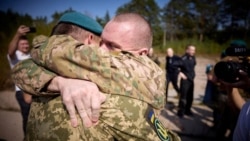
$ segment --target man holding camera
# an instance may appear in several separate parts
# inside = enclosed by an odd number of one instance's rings
[[[245,98],[240,93],[238,88],[249,91],[250,82],[249,75],[249,49],[247,48],[247,44],[242,40],[234,40],[226,50],[225,53],[226,55],[230,56],[230,59],[221,61],[215,65],[215,74],[216,76],[222,84],[222,85],[226,87],[229,98],[231,103],[237,110],[241,110],[239,116],[237,114],[237,119],[238,119],[235,129],[232,130],[233,134],[231,134],[231,138],[235,141],[248,141],[250,138],[250,121],[249,123],[250,115],[249,111],[250,109],[250,102],[246,102]],[[237,57],[236,61],[231,58],[233,57]]]
[[[10,43],[8,49],[8,53],[7,57],[11,68],[12,69],[16,63],[17,64],[19,61],[24,60],[30,58],[29,49],[30,46],[28,40],[25,35],[30,32],[30,28],[24,25],[21,25],[17,30],[17,31]],[[26,132],[26,123],[27,123],[30,106],[32,99],[31,95],[27,94],[23,92],[16,86],[15,85],[16,94],[16,98],[21,109],[21,112],[23,120],[23,130],[25,134]]]

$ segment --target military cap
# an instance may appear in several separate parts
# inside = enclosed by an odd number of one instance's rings
[[[59,24],[61,22],[71,23],[85,29],[85,30],[89,31],[98,35],[101,35],[103,29],[101,25],[98,22],[91,18],[85,15],[78,12],[67,12],[69,13],[65,13],[59,20]]]
[[[241,40],[234,40],[230,43],[230,47],[238,47],[247,48],[247,45],[245,41]]]
[[[34,37],[32,41],[32,45],[34,48],[38,47],[44,43],[48,38],[47,36],[43,35],[39,35],[35,37]]]

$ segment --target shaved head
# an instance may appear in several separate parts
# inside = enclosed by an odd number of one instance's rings
[[[139,48],[145,47],[149,48],[152,47],[152,38],[153,40],[151,28],[149,24],[143,17],[138,14],[134,13],[126,13],[118,15],[113,19],[112,18],[111,22],[123,23],[123,25],[127,25],[124,27],[129,29],[127,30],[134,31],[130,33],[133,35],[131,36],[130,41],[133,42],[134,46],[134,47]]]
[[[108,22],[104,28],[102,35],[101,34],[102,40],[101,47],[104,48],[111,50],[120,50],[127,51],[134,54],[147,55],[149,51],[149,50],[152,46],[152,34],[150,26],[146,20],[141,16],[139,14],[131,13],[125,13],[116,16],[110,21]]]
[[[172,48],[168,48],[166,52],[167,54],[167,56],[172,57],[174,54],[174,52]]]

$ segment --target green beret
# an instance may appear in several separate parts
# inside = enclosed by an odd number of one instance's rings
[[[101,35],[103,29],[101,25],[98,22],[91,18],[78,12],[68,12],[70,13],[66,13],[59,19],[59,23],[62,22],[71,23],[85,29],[85,30],[89,31],[98,35]]]

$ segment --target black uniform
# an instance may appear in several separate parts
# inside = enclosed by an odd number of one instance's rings
[[[195,70],[196,60],[194,56],[191,56],[187,54],[183,55],[185,56],[182,56],[183,65],[181,69],[181,72],[185,74],[187,78],[188,79],[181,79],[180,88],[180,95],[178,116],[182,117],[183,115],[184,114],[191,115],[191,108],[193,100],[194,90],[194,86]]]
[[[182,66],[182,60],[179,56],[173,55],[175,56],[169,57],[167,55],[166,60],[166,81],[167,79],[166,84],[166,99],[168,95],[168,87],[170,82],[171,82],[178,95],[179,95],[180,91],[180,88],[178,86],[178,75],[180,71],[180,67]]]

